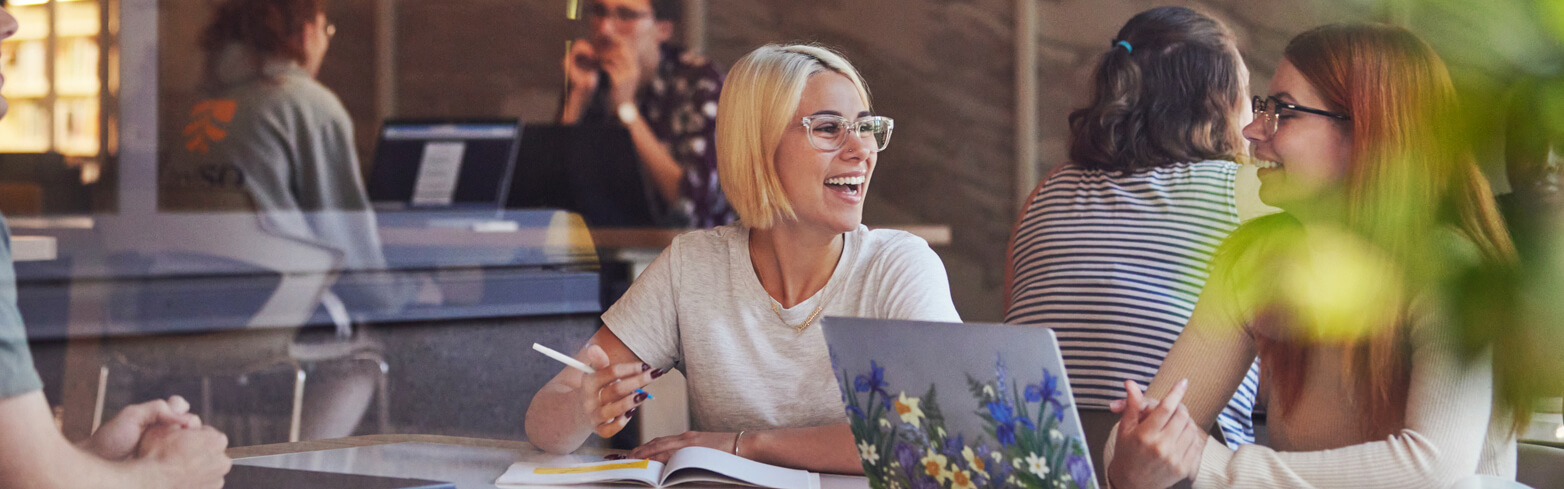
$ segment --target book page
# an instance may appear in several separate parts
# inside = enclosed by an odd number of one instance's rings
[[[675,452],[664,469],[661,487],[666,487],[688,482],[717,482],[736,483],[778,489],[819,489],[818,475],[802,470],[784,468],[753,461],[718,450],[702,447],[688,447]]]
[[[495,483],[496,486],[510,488],[537,485],[563,485],[614,482],[637,482],[649,486],[657,486],[660,475],[664,467],[662,463],[648,460],[619,460],[558,466],[542,466],[521,462],[514,463]]]

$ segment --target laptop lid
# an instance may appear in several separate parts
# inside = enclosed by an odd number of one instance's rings
[[[388,120],[382,126],[367,184],[369,198],[377,210],[426,209],[475,209],[500,210],[505,200],[514,168],[521,126],[518,119],[463,119],[459,120]]]
[[[1042,327],[829,317],[820,321],[865,472],[873,487],[1062,487],[1088,489],[1098,484],[1053,331]]]
[[[599,125],[547,125],[531,124],[523,131],[516,170],[508,197],[506,209],[551,208],[568,210],[580,214],[590,227],[652,227],[660,225],[661,200],[643,175],[639,158],[629,133],[624,127]]]
[[[346,474],[310,471],[234,464],[225,479],[223,487],[227,489],[456,489],[455,484],[425,480]]]

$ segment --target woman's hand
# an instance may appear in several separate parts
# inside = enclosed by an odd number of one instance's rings
[[[626,363],[611,365],[608,357],[601,347],[594,344],[584,350],[577,358],[596,369],[595,374],[583,374],[581,384],[576,391],[581,412],[592,424],[594,432],[603,438],[611,437],[622,429],[639,406],[648,399],[649,395],[638,391],[663,374],[666,370],[653,370],[646,363]]]
[[[689,431],[679,435],[660,437],[638,447],[629,453],[626,458],[635,459],[648,459],[666,463],[676,450],[691,446],[700,446],[715,449],[730,453],[735,446],[737,433],[718,433]]]
[[[1161,402],[1145,398],[1138,384],[1126,380],[1126,397],[1123,403],[1115,403],[1114,410],[1122,413],[1115,442],[1115,456],[1107,469],[1109,478],[1113,485],[1121,489],[1164,488],[1186,479],[1191,479],[1197,474],[1207,437],[1206,433],[1191,418],[1181,400],[1188,388],[1188,379],[1179,382]]]

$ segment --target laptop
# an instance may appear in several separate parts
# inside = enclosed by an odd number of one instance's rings
[[[655,227],[663,225],[659,218],[663,204],[642,172],[640,160],[628,131],[624,127],[601,125],[557,125],[529,124],[522,133],[518,159],[507,202],[506,209],[552,208],[567,210],[581,215],[588,225],[594,227]]]
[[[309,471],[235,464],[225,479],[223,487],[227,489],[456,489],[455,484],[424,480]]]
[[[489,210],[497,213],[503,209],[518,150],[521,124],[517,119],[388,120],[382,126],[367,184],[368,196],[377,211],[416,210]]]
[[[855,318],[827,317],[821,324],[865,473],[872,487],[1062,487],[1088,489],[1097,487],[1096,477],[1054,334],[1049,328],[990,324],[964,324]]]

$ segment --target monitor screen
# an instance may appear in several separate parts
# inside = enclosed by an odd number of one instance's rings
[[[554,208],[579,213],[590,227],[655,227],[663,224],[659,219],[660,201],[644,177],[632,138],[625,128],[617,126],[531,124],[527,126],[521,139],[518,161],[508,197],[507,209]]]
[[[520,123],[513,121],[438,122],[388,121],[383,127],[367,187],[370,198],[378,207],[429,208],[477,207],[499,209],[503,205],[514,165]]]

